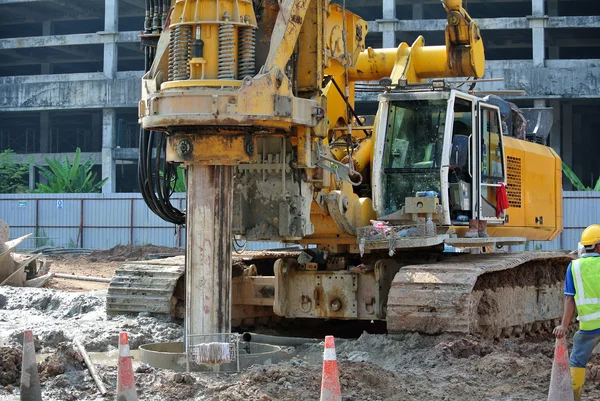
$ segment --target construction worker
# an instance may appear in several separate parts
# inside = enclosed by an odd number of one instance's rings
[[[585,378],[586,366],[593,350],[600,341],[600,225],[594,224],[587,227],[582,234],[580,244],[585,248],[581,258],[570,263],[567,269],[564,291],[565,298],[564,303],[564,311],[561,324],[554,329],[553,334],[559,338],[563,337],[568,330],[570,321],[576,308],[579,322],[579,330],[575,335],[570,359],[571,375],[575,401],[580,401]]]

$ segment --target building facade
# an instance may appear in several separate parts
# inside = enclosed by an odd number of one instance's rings
[[[42,166],[46,157],[60,157],[72,154],[78,146],[86,157],[94,158],[99,175],[110,178],[103,192],[136,192],[138,144],[137,106],[145,58],[140,49],[139,35],[144,26],[144,0],[84,0],[73,2],[62,0],[0,0],[0,150],[12,149],[19,154],[19,162],[32,158]],[[463,0],[469,12],[480,24],[486,48],[486,77],[495,79],[478,84],[475,90],[505,92],[504,97],[523,107],[549,107],[553,109],[554,123],[549,143],[587,186],[591,186],[600,176],[600,163],[596,162],[595,150],[600,148],[600,135],[594,134],[600,120],[600,5],[592,0]],[[395,47],[401,42],[411,43],[422,34],[427,44],[442,44],[444,40],[445,13],[439,0],[346,0],[347,7],[369,22],[368,45],[372,47]],[[358,96],[357,111],[367,113],[376,111],[376,93],[363,93]],[[39,177],[33,166],[30,172],[30,187]],[[514,95],[514,91],[523,91],[525,95]],[[571,186],[565,181],[565,190]]]

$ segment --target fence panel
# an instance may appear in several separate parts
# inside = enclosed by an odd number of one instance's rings
[[[22,244],[21,249],[30,249],[45,245],[67,247],[71,246],[98,249],[105,249],[121,244],[150,244],[174,247],[183,247],[185,243],[185,230],[164,221],[149,210],[140,194],[7,194],[0,197],[0,217],[11,226],[11,239],[31,233],[33,237]],[[582,230],[590,224],[600,222],[600,192],[580,192],[564,191],[563,198],[564,230],[554,241],[539,242],[533,241],[526,244],[529,250],[575,250]],[[252,242],[247,245],[247,250],[256,250],[285,247],[285,245],[275,242]],[[175,194],[172,201],[177,208],[185,209],[185,197],[181,194]],[[515,251],[525,247],[513,247]]]

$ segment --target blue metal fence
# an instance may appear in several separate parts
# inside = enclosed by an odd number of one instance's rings
[[[185,243],[185,229],[164,221],[149,210],[140,194],[130,193],[118,193],[114,194],[9,194],[0,196],[0,218],[8,223],[11,228],[11,239],[33,232],[33,236],[21,244],[21,249],[30,249],[42,246],[71,247],[98,249],[107,249],[119,245],[131,244],[142,245],[149,244],[173,247],[183,247]],[[247,250],[257,250],[283,247],[279,242],[252,242],[247,245]],[[185,208],[185,194],[175,194],[171,200],[180,209]]]
[[[107,249],[120,244],[150,244],[174,247],[183,247],[185,243],[185,230],[177,226],[163,221],[148,209],[140,194],[124,193],[113,194],[9,194],[0,196],[0,218],[6,221],[11,227],[11,239],[33,232],[33,237],[23,243],[22,248],[34,248],[44,245],[63,247],[76,247],[98,249]],[[600,192],[582,192],[564,191],[563,196],[564,231],[553,241],[528,243],[529,250],[571,250],[576,249],[581,232],[587,225],[600,222]],[[266,249],[284,247],[280,242],[254,242],[248,244],[247,249],[252,250]],[[175,194],[172,199],[173,203],[181,209],[185,208],[185,194]]]

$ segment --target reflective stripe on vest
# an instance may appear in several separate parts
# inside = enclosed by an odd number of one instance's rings
[[[578,315],[578,319],[581,323],[581,330],[588,330],[600,328],[600,258],[589,258],[576,260],[572,262],[572,274],[576,289],[575,300],[577,307]],[[584,288],[584,283],[581,262],[584,261],[584,267],[586,280],[590,280],[590,272],[589,268],[594,269],[598,269],[598,274],[599,278],[597,288],[590,289],[589,285],[587,295]]]

